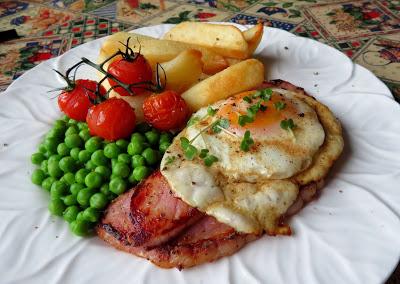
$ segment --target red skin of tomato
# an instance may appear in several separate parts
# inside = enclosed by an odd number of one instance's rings
[[[162,93],[158,94],[154,94],[147,98],[146,99],[143,104],[143,109],[144,117],[147,123],[148,123],[157,129],[164,131],[168,130],[177,129],[181,127],[185,124],[189,114],[189,111],[186,103],[182,97],[177,93],[171,90],[167,90]]]
[[[152,71],[151,67],[147,61],[144,56],[139,54],[136,58],[131,61],[124,59],[118,59],[114,61],[110,64],[108,68],[108,72],[121,82],[127,84],[131,84],[143,82],[152,82]],[[122,96],[127,96],[131,95],[130,93],[121,87],[116,87],[114,90]],[[131,87],[130,90],[136,95],[143,94],[146,90],[142,88],[135,87]],[[119,85],[115,81],[109,78],[108,80],[111,86]],[[141,85],[144,87],[146,85]]]
[[[60,110],[64,113],[69,117],[78,121],[85,121],[89,108],[93,105],[90,101],[88,97],[89,96],[94,99],[97,98],[95,94],[88,90],[96,90],[97,82],[91,80],[79,79],[74,82],[76,83],[72,91],[63,91],[58,97],[58,103]],[[105,90],[101,85],[100,92],[103,96],[106,92]]]
[[[107,140],[113,141],[127,137],[134,131],[136,120],[136,116],[134,110],[127,102],[122,99],[114,97],[107,100],[97,105],[92,106],[89,110],[86,119],[89,129],[91,135],[99,136]]]

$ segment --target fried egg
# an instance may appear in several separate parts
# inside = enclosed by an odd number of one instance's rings
[[[163,158],[161,164],[161,172],[167,180],[175,194],[190,205],[243,233],[260,233],[264,231],[270,234],[275,234],[278,228],[279,219],[295,201],[299,192],[299,183],[295,176],[310,170],[326,138],[326,134],[313,105],[294,92],[273,87],[270,100],[262,100],[256,96],[256,91],[245,92],[216,103],[207,108],[202,108],[193,115],[190,124],[176,137]],[[191,159],[186,158],[181,143],[181,137],[186,137],[197,150],[207,149],[207,154],[215,156],[217,160],[208,167],[199,155]],[[239,122],[239,117],[247,115],[248,109],[257,104],[261,105],[252,120],[245,124]],[[247,130],[253,142],[247,151],[241,150],[241,144]],[[290,127],[285,126],[283,122],[291,120],[294,124]],[[223,125],[218,123],[224,121]]]

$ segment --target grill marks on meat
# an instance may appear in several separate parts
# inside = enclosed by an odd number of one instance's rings
[[[143,257],[164,268],[176,267],[180,269],[197,265],[205,262],[209,262],[234,253],[250,241],[255,240],[258,236],[238,233],[230,226],[218,222],[215,218],[208,216],[189,206],[178,198],[174,197],[166,181],[158,171],[152,175],[134,189],[117,198],[108,208],[103,218],[96,229],[99,237],[117,249]]]
[[[130,218],[134,228],[130,232],[128,240],[131,245],[136,246],[155,246],[162,243],[181,232],[184,229],[199,220],[203,215],[200,211],[188,205],[178,198],[174,197],[166,180],[162,177],[160,172],[156,172],[137,187],[132,196],[130,206]]]

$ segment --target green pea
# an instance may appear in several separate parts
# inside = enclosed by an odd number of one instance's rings
[[[93,223],[98,221],[100,216],[100,212],[94,208],[92,207],[87,207],[83,212],[83,219],[89,222],[93,222]]]
[[[160,135],[159,134],[155,129],[152,129],[152,130],[145,133],[145,136],[148,142],[153,146],[158,144]]]
[[[54,155],[51,155],[48,159],[48,163],[50,163],[54,161],[59,162],[61,159],[63,157],[57,154]]]
[[[44,144],[48,152],[52,153],[56,153],[57,152],[58,140],[55,138],[50,137],[45,139]]]
[[[63,157],[59,162],[59,165],[60,169],[66,173],[69,172],[73,172],[76,166],[75,160],[72,157],[68,156],[67,157]]]
[[[65,182],[59,181],[54,181],[51,187],[50,194],[52,200],[57,199],[59,199],[64,196],[68,194],[68,186]]]
[[[99,193],[95,193],[90,199],[90,205],[92,208],[101,209],[105,208],[108,203],[108,201],[106,195],[100,192]]]
[[[133,171],[132,171],[128,178],[129,183],[132,185],[134,185],[138,183],[138,182],[135,177],[133,173],[135,172]]]
[[[51,138],[58,142],[59,141],[64,137],[64,129],[57,128],[53,128],[46,134],[46,138]]]
[[[80,190],[77,195],[77,201],[81,206],[85,207],[89,206],[89,202],[90,198],[94,193],[94,191],[88,188],[83,188],[85,189]]]
[[[148,176],[151,172],[151,170],[147,167],[143,166],[139,166],[134,169],[132,173],[134,180],[136,180],[138,182],[142,180]]]
[[[84,122],[78,122],[77,125],[79,130],[88,129],[88,125]]]
[[[77,197],[74,195],[70,194],[70,195],[65,196],[63,199],[65,205],[67,206],[76,205],[77,203]]]
[[[155,165],[158,161],[158,153],[154,150],[150,148],[146,148],[142,153],[142,155],[145,159],[147,164],[150,165]]]
[[[84,220],[83,216],[83,212],[85,211],[81,211],[77,214],[76,219],[77,220]]]
[[[131,156],[129,154],[123,153],[121,154],[119,154],[118,157],[117,161],[122,163],[129,164],[131,161]]]
[[[159,140],[160,144],[164,142],[169,142],[169,144],[172,140],[172,134],[169,132],[164,132],[160,134],[160,138]]]
[[[80,138],[78,134],[72,134],[67,136],[66,136],[64,140],[65,144],[71,149],[77,147],[81,147],[83,143],[82,139]]]
[[[131,135],[131,142],[135,143],[139,143],[141,144],[145,142],[146,142],[146,138],[140,133],[136,132]]]
[[[72,149],[71,149],[69,153],[69,154],[75,161],[79,161],[79,154],[81,150],[79,150],[81,149],[77,147]]]
[[[47,152],[46,146],[42,143],[38,146],[38,148],[39,152],[43,154]]]
[[[53,199],[55,200],[51,200],[48,207],[49,210],[52,215],[61,216],[62,216],[63,213],[65,209],[65,206],[63,202],[59,199]]]
[[[80,162],[84,163],[90,160],[91,156],[91,152],[87,150],[81,150],[78,155],[78,158]]]
[[[66,172],[62,178],[68,185],[71,185],[75,183],[75,175],[71,172],[67,172],[67,174]]]
[[[151,130],[151,126],[148,124],[144,122],[142,123],[140,123],[136,125],[135,129],[137,132],[144,133]]]
[[[40,166],[40,168],[43,172],[48,173],[48,160],[43,160]]]
[[[102,177],[99,173],[95,172],[90,172],[85,178],[85,184],[88,188],[92,189],[93,188],[98,188],[101,186],[102,182]]]
[[[55,178],[59,178],[63,175],[63,171],[60,169],[59,164],[57,161],[49,161],[48,164],[48,171],[49,175]]]
[[[58,143],[57,149],[57,153],[61,156],[67,156],[69,154],[70,150],[66,145],[65,143],[60,143],[59,145]]]
[[[31,155],[31,162],[36,165],[42,164],[41,163],[44,159],[45,161],[45,155],[44,157],[43,153],[37,152],[39,153],[35,153]]]
[[[63,131],[65,131],[66,127],[66,125],[65,121],[61,120],[56,120],[54,123],[54,124],[53,128],[55,129],[59,129]]]
[[[160,142],[159,149],[161,153],[165,153],[168,148],[171,144],[170,142],[162,142],[161,144]]]
[[[84,220],[75,220],[70,223],[70,229],[74,235],[81,236],[81,237],[89,235],[91,232],[91,228],[90,223]]]
[[[63,116],[62,114],[61,121],[64,121],[62,122],[67,123],[69,121],[69,117],[68,116],[64,114]]]
[[[57,180],[56,179],[52,177],[48,177],[43,180],[41,185],[43,189],[47,190],[45,191],[50,191],[53,183]]]
[[[114,158],[112,159],[111,160],[111,167],[113,168],[118,161],[119,163],[118,159]]]
[[[82,140],[86,142],[91,138],[90,131],[87,129],[82,129],[81,131],[80,129],[79,135],[82,139]]]
[[[65,133],[65,137],[66,136],[73,134],[78,134],[79,130],[77,126],[76,125],[73,125],[69,126]]]
[[[111,201],[118,197],[118,195],[111,192],[107,195],[107,199],[110,201]]]
[[[82,169],[78,170],[75,174],[75,181],[80,184],[85,184],[85,180],[86,176],[90,173],[90,171],[86,169]]]
[[[40,169],[35,169],[32,174],[31,177],[32,184],[33,183],[37,185],[41,185],[43,181],[46,177],[46,175],[44,171]]]
[[[63,219],[69,223],[70,223],[76,220],[77,216],[80,211],[78,207],[74,205],[72,206],[67,207],[63,213]]]
[[[115,144],[117,143],[108,143],[104,148],[104,155],[108,158],[112,159],[113,158],[117,158],[120,153],[120,148]]]
[[[128,154],[131,155],[139,154],[143,151],[144,147],[143,143],[141,143],[136,141],[134,142],[129,143],[127,150]]]
[[[86,141],[85,145],[85,149],[92,153],[101,148],[101,139],[98,137],[91,137],[90,139]]]
[[[121,177],[115,174],[111,174],[110,178],[109,179],[111,180],[116,178],[120,178]]]
[[[125,163],[117,162],[113,168],[112,171],[112,173],[123,178],[125,178],[129,176],[130,170],[129,165],[128,167]]]
[[[81,190],[86,187],[83,187],[85,186],[79,183],[75,183],[71,185],[70,188],[70,192],[71,194],[76,196],[80,190]]]
[[[110,194],[109,188],[109,184],[103,184],[100,189],[100,192],[107,196],[108,195]]]
[[[70,118],[67,123],[69,126],[74,125],[75,125],[79,122],[77,120]]]
[[[140,155],[134,155],[131,160],[132,168],[135,168],[140,166],[144,166],[146,162],[144,157]]]
[[[104,166],[98,166],[95,168],[95,172],[99,173],[101,175],[105,178],[109,178],[111,174],[111,170],[108,167]]]
[[[127,147],[129,143],[129,142],[123,139],[120,139],[115,142],[118,147],[123,151],[126,151]]]
[[[87,163],[86,161],[85,168],[91,171],[95,169],[97,166],[92,160],[89,160]]]
[[[126,181],[121,178],[117,177],[117,178],[112,179],[109,184],[109,190],[114,193],[118,195],[119,195],[126,191],[127,187],[127,185]]]
[[[107,157],[104,155],[104,151],[102,150],[97,150],[92,154],[91,159],[97,166],[103,165],[107,165],[108,161],[109,161]]]

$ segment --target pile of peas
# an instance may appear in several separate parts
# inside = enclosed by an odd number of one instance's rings
[[[50,202],[48,208],[51,214],[63,217],[69,224],[71,230],[75,235],[82,236],[90,235],[93,231],[94,226],[109,203],[128,189],[148,176],[152,171],[158,167],[162,155],[169,146],[173,137],[171,133],[167,132],[161,133],[145,124],[138,124],[129,140],[121,139],[114,142],[107,141],[95,136],[91,136],[86,123],[73,120],[65,116],[55,122],[54,126],[47,134],[43,142],[39,145],[37,153],[32,154],[31,158],[32,164],[39,166],[33,172],[31,178],[33,183],[40,186],[50,193]]]

